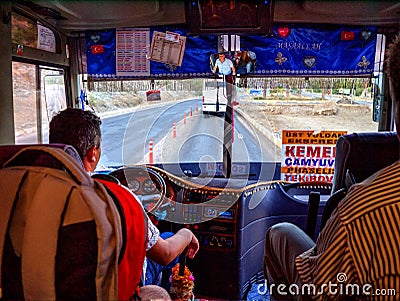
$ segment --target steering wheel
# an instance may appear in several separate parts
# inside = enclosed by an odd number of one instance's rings
[[[129,188],[139,199],[142,202],[143,206],[147,212],[158,216],[157,211],[161,208],[164,203],[169,203],[170,201],[166,196],[166,190],[167,192],[166,184],[162,176],[155,171],[145,166],[138,166],[123,167],[113,171],[109,174],[119,180],[121,184]]]

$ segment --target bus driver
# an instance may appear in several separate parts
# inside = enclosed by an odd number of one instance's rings
[[[101,132],[100,128],[101,122],[100,118],[91,112],[73,108],[67,108],[54,116],[50,123],[49,130],[49,143],[59,143],[72,145],[78,152],[82,160],[84,167],[87,172],[93,172],[98,164],[101,152]],[[184,250],[187,246],[187,251],[186,255],[190,258],[194,257],[199,249],[199,242],[193,233],[188,229],[184,228],[173,234],[169,233],[164,237],[148,218],[148,243],[146,251],[146,259],[144,265],[142,280],[144,285],[159,285],[161,278],[161,272],[165,271],[171,274],[171,271],[164,269],[172,262],[177,261],[177,258]],[[169,282],[162,286],[168,290]],[[166,277],[167,281],[169,277]]]

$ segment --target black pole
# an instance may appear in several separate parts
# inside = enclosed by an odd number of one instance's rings
[[[228,100],[226,110],[224,121],[224,133],[223,156],[223,169],[222,171],[225,178],[230,178],[231,174],[232,164],[232,118],[233,114],[232,99],[234,92],[234,75],[228,75],[223,77],[226,85],[226,95]]]

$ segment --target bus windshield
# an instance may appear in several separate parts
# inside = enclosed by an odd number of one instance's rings
[[[102,153],[98,170],[105,170],[133,164],[205,164],[209,170],[228,177],[235,175],[232,170],[250,170],[250,165],[267,163],[279,170],[283,179],[296,180],[283,174],[293,166],[290,156],[299,156],[289,151],[297,142],[322,147],[327,142],[333,154],[337,137],[346,133],[376,131],[388,126],[384,105],[382,70],[385,35],[380,33],[376,24],[367,22],[362,25],[283,23],[254,19],[250,28],[216,29],[210,19],[205,27],[195,28],[192,23],[158,26],[154,24],[133,27],[119,26],[104,28],[98,25],[92,28],[69,15],[70,21],[59,21],[64,31],[60,35],[52,24],[39,24],[19,5],[12,13],[12,37],[17,56],[13,63],[13,101],[18,110],[14,110],[15,138],[16,143],[48,142],[47,128],[52,116],[67,106],[73,106],[93,111],[101,117],[103,138]],[[51,60],[56,56],[71,56],[71,64],[52,66],[21,59],[27,54],[35,56],[35,51],[41,51]],[[247,10],[257,10],[258,7],[239,2],[231,8],[232,14]],[[272,17],[273,4],[265,2],[260,6],[268,16]],[[199,1],[204,21],[208,15],[207,4]],[[73,39],[74,43],[61,46],[65,32]],[[226,6],[212,6],[216,15],[223,12]],[[41,91],[39,100],[32,88],[39,86]],[[67,95],[63,88],[71,83],[73,87]],[[331,179],[334,170],[330,168],[325,180]],[[191,15],[193,7],[189,6],[184,12]],[[32,106],[37,107],[36,114],[30,113]],[[70,65],[75,76],[67,72]],[[284,9],[278,3],[274,9]],[[261,28],[270,34],[260,34]],[[260,29],[253,29],[259,23]],[[276,177],[275,171],[269,177]]]
[[[149,163],[150,141],[152,142],[153,162],[222,162],[224,112],[216,114],[206,107],[211,101],[214,105],[214,112],[217,98],[216,86],[218,83],[220,107],[227,106],[223,81],[211,79],[196,79],[179,81],[156,81],[153,89],[150,81],[118,82],[93,83],[93,89],[86,92],[87,107],[102,116],[103,148],[101,163],[106,166],[126,164]],[[273,162],[282,160],[282,130],[310,130],[316,133],[323,131],[362,132],[377,131],[378,123],[373,120],[373,102],[374,88],[373,81],[367,78],[294,79],[286,78],[248,78],[246,87],[235,87],[236,100],[232,138],[233,144],[232,157],[235,162]],[[149,100],[152,93],[159,93],[160,100]],[[116,141],[123,141],[120,149],[116,149]]]
[[[379,107],[376,102],[382,92],[382,77],[375,74],[381,74],[385,36],[376,33],[376,28],[313,26],[309,28],[298,25],[283,27],[278,25],[272,28],[274,35],[270,37],[231,35],[205,36],[192,36],[181,29],[162,32],[155,28],[146,28],[88,31],[78,41],[78,74],[79,93],[74,105],[85,110],[92,110],[102,118],[103,148],[98,169],[102,170],[135,164],[206,163],[214,172],[222,170],[222,166],[228,164],[232,170],[248,170],[252,163],[286,164],[288,153],[285,148],[294,139],[308,134],[318,138],[328,134],[337,137],[346,133],[378,131],[380,118]],[[24,97],[31,89],[29,85],[14,85],[14,102],[21,109],[15,111],[16,141],[22,143],[38,141],[47,142],[46,130],[51,117],[66,106],[62,69],[41,67],[42,101],[38,103],[34,95]],[[13,62],[13,75],[17,84],[27,78],[35,86],[36,70],[27,63]],[[128,54],[128,47],[139,47],[138,40],[128,40],[134,34],[146,41],[146,47],[137,54],[135,65]],[[33,103],[40,109],[37,116],[28,113]],[[225,70],[218,63],[222,54],[229,67]],[[327,58],[335,53],[344,59],[332,62]],[[190,64],[204,58],[210,61],[202,65]],[[174,54],[174,49],[184,50],[184,54]],[[332,148],[337,140],[328,139]],[[14,22],[17,30],[22,22]],[[268,42],[261,51],[260,44]],[[318,145],[328,140],[320,139]],[[312,140],[303,140],[306,145]],[[200,55],[197,48],[203,48]],[[42,134],[34,134],[38,129]]]

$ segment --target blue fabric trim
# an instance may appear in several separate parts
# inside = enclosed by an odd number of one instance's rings
[[[241,49],[253,51],[256,55],[255,69],[252,74],[256,76],[327,76],[331,77],[340,76],[366,76],[372,74],[375,62],[375,50],[377,29],[373,27],[331,27],[290,25],[292,26],[274,26],[274,36],[241,36]],[[218,37],[213,35],[203,36],[187,36],[185,30],[180,28],[157,27],[150,29],[151,37],[154,31],[173,31],[186,36],[186,43],[182,66],[171,67],[163,63],[150,61],[150,78],[201,78],[213,76],[210,69],[210,56],[217,53]],[[115,30],[86,32],[88,73],[93,79],[110,78],[116,78],[115,53],[116,45]],[[102,53],[93,53],[92,46],[100,45],[104,48]],[[128,79],[128,77],[118,77],[122,79]]]

